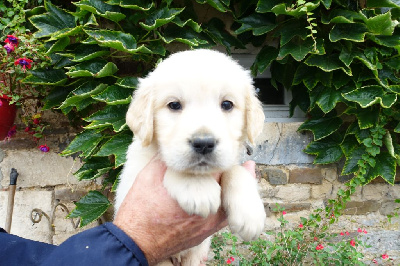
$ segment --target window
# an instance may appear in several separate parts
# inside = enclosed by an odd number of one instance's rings
[[[266,118],[265,119],[266,122],[298,122],[305,121],[305,114],[297,106],[292,117],[289,117],[289,104],[292,98],[291,92],[287,90],[282,86],[277,89],[271,84],[271,75],[268,68],[264,73],[258,75],[254,80],[254,85],[257,89],[259,98],[263,103],[264,113]],[[232,57],[240,63],[244,67],[249,70],[251,66],[255,59],[255,55],[247,54],[232,54]]]

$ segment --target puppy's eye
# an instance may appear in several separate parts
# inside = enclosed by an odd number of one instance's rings
[[[233,107],[233,103],[230,101],[223,101],[221,104],[221,108],[226,111],[228,111],[232,109]]]
[[[175,111],[183,109],[182,108],[182,106],[180,102],[172,102],[168,103],[169,110],[170,109]]]

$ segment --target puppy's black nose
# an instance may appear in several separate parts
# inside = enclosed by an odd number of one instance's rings
[[[196,152],[204,155],[212,152],[214,149],[217,143],[217,142],[213,136],[207,135],[196,135],[198,136],[194,136],[189,142],[194,150]]]

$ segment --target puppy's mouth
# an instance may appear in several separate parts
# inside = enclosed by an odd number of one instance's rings
[[[203,173],[212,172],[219,168],[218,164],[217,164],[215,159],[214,156],[193,156],[196,157],[191,159],[188,168],[191,171],[198,173]]]

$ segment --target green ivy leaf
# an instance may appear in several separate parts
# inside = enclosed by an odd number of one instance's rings
[[[100,78],[108,76],[112,76],[118,69],[116,65],[114,63],[105,61],[106,60],[94,60],[90,61],[85,61],[85,62],[66,68],[69,70],[66,74],[70,77],[72,78],[83,77],[91,77]]]
[[[237,21],[241,24],[240,28],[235,31],[235,34],[240,34],[247,31],[252,31],[253,35],[257,36],[262,35],[271,31],[276,28],[277,24],[275,22],[275,16],[273,16],[262,14],[254,13],[250,15],[239,20]]]
[[[332,29],[329,34],[329,38],[331,42],[336,42],[340,40],[348,40],[356,42],[364,42],[364,40],[365,36],[368,31],[368,29],[366,25],[362,23],[353,23],[351,24],[336,24]]]
[[[139,22],[139,23],[145,30],[150,31],[151,31],[164,25],[172,21],[179,14],[185,9],[181,8],[171,8],[165,7],[161,9],[156,9],[146,17],[145,22]]]
[[[66,83],[68,77],[65,74],[63,70],[59,69],[38,69],[30,71],[30,75],[26,77],[23,81],[24,83],[42,85],[51,85],[55,86],[62,85]]]
[[[105,90],[100,93],[91,97],[94,99],[100,101],[105,102],[109,105],[128,104],[129,104],[132,98],[132,94],[133,92],[132,88],[124,87],[116,85],[110,85],[112,86],[108,86]]]
[[[90,103],[89,99],[91,99],[91,96],[99,93],[103,91],[107,86],[108,85],[92,81],[89,81],[84,83],[74,90],[71,93],[65,100],[61,105],[61,106],[58,108],[63,109],[74,106],[79,110],[81,110],[87,106],[86,102]],[[81,104],[84,103],[83,105]]]
[[[63,156],[68,156],[76,153],[81,152],[79,156],[82,157],[86,157],[90,156],[93,152],[94,150],[103,138],[101,134],[93,130],[87,130],[78,134],[72,141],[68,146],[69,147],[65,148],[61,154]]]
[[[67,35],[66,37],[61,38],[56,41],[48,50],[46,53],[46,54],[50,54],[59,51],[63,51],[70,43],[70,39]]]
[[[280,36],[280,45],[283,46],[286,44],[296,36],[300,37],[303,40],[307,39],[306,38],[309,33],[306,28],[306,22],[298,19],[293,18],[285,22],[280,26],[278,31],[275,32],[274,36],[276,37]]]
[[[121,166],[125,163],[126,159],[126,155],[128,148],[132,141],[133,135],[129,132],[131,131],[127,131],[124,133],[118,134],[105,143],[101,148],[94,156],[105,156],[114,155],[115,157],[115,168]]]
[[[323,117],[321,118],[308,120],[301,125],[298,130],[298,131],[307,130],[311,130],[314,135],[314,140],[317,141],[326,137],[337,131],[342,124],[343,122],[341,118],[337,117]]]
[[[111,125],[115,132],[119,132],[126,126],[125,117],[128,107],[128,105],[107,105],[104,109],[97,112],[85,119],[84,120],[91,123],[84,129],[94,129],[106,127]]]
[[[385,94],[381,86],[372,85],[370,86],[365,86],[347,93],[342,94],[346,100],[358,103],[363,108],[370,106],[378,102],[383,108],[389,108],[396,102],[397,98],[397,94]]]
[[[236,47],[242,49],[246,48],[245,47],[237,38],[233,36],[225,29],[225,25],[224,22],[217,18],[213,18],[204,26],[205,28],[205,32],[212,38],[215,43],[220,44],[226,47],[226,48],[230,53],[230,48],[232,47]]]
[[[102,176],[110,170],[113,169],[113,165],[108,158],[109,157],[89,157],[89,158],[85,160],[83,166],[76,172],[74,174],[80,181],[83,180],[92,180]]]
[[[279,0],[259,0],[257,4],[256,12],[263,13],[272,12],[272,9],[277,5],[281,3],[281,1]]]
[[[328,164],[336,162],[342,158],[343,154],[340,144],[341,140],[337,137],[331,137],[332,135],[328,137],[325,140],[320,142],[318,141],[311,142],[306,148],[304,152],[308,154],[316,155],[316,157],[314,161],[315,164]]]
[[[140,52],[151,53],[151,51],[143,45],[138,47],[135,39],[132,35],[128,33],[124,33],[120,31],[100,30],[85,30],[85,32],[97,42],[101,46],[108,47],[125,52],[133,54]]]
[[[358,163],[359,160],[362,160],[362,154],[363,156],[366,152],[365,148],[361,146],[358,146],[358,147],[351,150],[350,154],[346,155],[346,160],[341,174],[344,175],[348,175],[356,172],[358,169],[359,168]]]
[[[228,11],[227,6],[229,6],[229,4],[230,0],[196,0],[198,3],[203,4],[207,3],[208,4],[219,11],[224,13]]]
[[[120,8],[116,6],[110,5],[101,0],[82,0],[78,2],[73,2],[73,5],[74,4],[83,10],[89,11],[90,12],[94,14],[108,19],[115,22],[119,22],[126,17],[123,13],[122,14]]]
[[[97,45],[80,45],[72,52],[74,53],[58,53],[60,54],[67,57],[71,57],[73,62],[81,62],[90,60],[107,55],[109,54],[109,50],[107,49],[102,48]]]
[[[118,85],[122,87],[131,88],[136,88],[138,84],[138,79],[135,77],[125,77],[117,80],[116,85]]]
[[[322,86],[318,86],[311,91],[310,94],[311,105],[314,105],[311,103],[315,102],[321,109],[324,113],[328,113],[336,107],[337,103],[342,101],[344,99],[343,98],[340,91],[335,89],[334,87],[327,87],[320,85]]]
[[[66,31],[70,31],[76,28],[76,24],[74,16],[70,14],[64,10],[57,7],[51,4],[50,1],[46,1],[45,6],[47,13],[40,15],[36,15],[29,18],[31,22],[38,30],[34,35],[36,38],[49,37],[53,38],[61,33],[65,33]]]
[[[314,43],[313,39],[309,38],[305,40],[304,40],[298,38],[294,39],[293,39],[289,42],[283,46],[281,48],[279,52],[278,58],[283,58],[290,54],[294,59],[298,61],[302,61],[306,56],[308,54],[313,52],[314,47]]]
[[[110,5],[114,5],[135,10],[146,11],[150,10],[154,5],[154,2],[150,1],[142,0],[109,0],[105,2]]]
[[[373,126],[378,122],[379,114],[379,110],[376,106],[372,106],[368,108],[363,108],[359,106],[355,106],[357,107],[350,107],[344,112],[347,114],[351,115],[355,115],[357,118],[360,129],[365,129],[369,128]]]
[[[366,180],[365,184],[369,183],[371,181],[377,177],[380,176],[388,183],[394,185],[395,178],[396,172],[396,160],[387,152],[382,152],[375,157],[376,162],[376,166],[370,169],[367,176],[366,175]]]
[[[334,54],[329,54],[331,55],[310,55],[304,63],[309,66],[315,66],[323,70],[324,71],[329,72],[340,69],[350,76],[352,75],[351,70],[351,69],[345,66],[339,59],[338,55]]]
[[[398,22],[396,21],[392,21],[391,15],[391,11],[385,12],[387,13],[377,15],[368,19],[367,19],[365,23],[370,33],[374,34],[375,35],[392,35],[395,27],[397,26]]]
[[[204,37],[199,33],[190,28],[182,28],[178,26],[174,25],[168,25],[165,29],[162,36],[160,32],[157,32],[160,37],[164,42],[168,44],[174,41],[176,41],[184,43],[190,46],[195,46],[204,45],[208,44],[208,41],[204,39]]]
[[[358,12],[342,9],[335,9],[330,12],[323,14],[321,18],[321,22],[325,24],[337,24],[344,23],[348,24],[353,23],[359,21],[364,21],[364,16]]]
[[[390,0],[368,0],[366,3],[368,8],[374,8],[385,7],[398,8],[400,7],[399,4],[396,4],[394,1]],[[396,2],[398,3],[398,1]]]
[[[81,227],[85,226],[97,219],[111,206],[111,204],[108,199],[104,195],[97,191],[89,191],[88,194],[75,203],[76,207],[66,218],[74,218],[81,217],[80,226]]]
[[[258,73],[263,73],[272,62],[274,60],[275,60],[278,55],[278,49],[272,46],[263,46],[263,47],[257,55],[255,60],[252,66],[251,67],[251,71],[253,76],[257,76]]]

